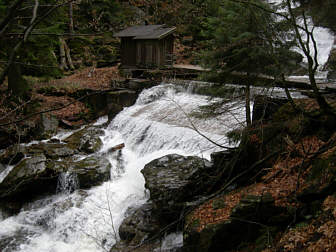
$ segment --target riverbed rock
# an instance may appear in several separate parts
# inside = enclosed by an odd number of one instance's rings
[[[27,194],[33,194],[33,192],[41,192],[41,185],[48,184],[48,179],[55,179],[55,174],[47,168],[46,161],[47,161],[46,156],[42,154],[39,154],[32,157],[26,158],[20,161],[9,173],[0,184],[0,198],[12,196],[20,194],[19,196],[22,197]],[[44,192],[48,189],[42,187]]]
[[[54,115],[50,114],[43,113],[41,116],[38,129],[37,132],[37,138],[40,139],[46,139],[52,137],[55,133],[56,135],[58,127],[59,123],[58,120]]]
[[[160,229],[159,222],[157,218],[153,213],[153,207],[151,203],[147,203],[135,210],[133,214],[124,219],[122,223],[119,228],[119,235],[121,240],[132,246],[140,244],[141,242],[157,233]]]
[[[26,148],[26,153],[32,155],[33,155],[37,153],[42,153],[49,159],[58,159],[71,156],[75,154],[75,152],[71,147],[70,149],[67,145],[60,143],[55,143],[49,142],[45,143],[43,142],[39,142],[41,143],[31,145]]]
[[[106,102],[107,104],[106,109],[107,107],[108,120],[111,121],[118,113],[122,111],[124,107],[128,107],[133,105],[136,101],[137,97],[137,93],[135,91],[129,90],[119,90],[121,91],[116,91],[108,92],[106,95]]]
[[[85,128],[76,132],[64,140],[65,143],[67,143],[69,148],[76,150],[76,149],[82,152],[89,154],[91,154],[100,150],[102,146],[102,142],[100,138],[104,133],[104,132],[101,128],[93,126],[89,126]]]
[[[6,168],[3,164],[0,163],[0,173],[2,173]]]
[[[328,70],[328,74],[327,77],[329,81],[335,82],[336,80],[336,39],[334,43],[334,47],[330,52],[328,60],[325,66],[325,69]]]
[[[150,199],[153,201],[155,209],[162,216],[169,219],[177,217],[183,208],[185,202],[194,200],[193,197],[203,193],[207,187],[209,182],[205,179],[212,166],[210,162],[201,158],[192,156],[186,157],[175,154],[171,154],[155,160],[147,164],[142,171],[146,181],[145,186],[150,192]]]
[[[16,164],[24,158],[25,154],[25,149],[23,146],[19,145],[13,145],[3,150],[0,154],[0,163],[7,165],[14,165]]]
[[[77,175],[79,184],[79,187],[83,189],[98,185],[110,179],[110,173],[111,165],[109,161],[105,158],[99,157],[89,157],[77,162],[76,162],[69,168],[69,172],[71,172]]]
[[[5,235],[0,237],[0,247],[2,250],[3,251],[17,251],[19,250],[21,245],[27,243],[29,240],[29,238],[36,234],[36,233],[23,227],[22,228],[18,230],[12,235]]]

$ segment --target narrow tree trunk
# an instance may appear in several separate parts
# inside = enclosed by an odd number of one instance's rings
[[[70,49],[64,40],[64,47],[66,55],[66,60],[67,58],[68,65],[71,70],[74,70],[75,68],[73,64],[71,56]]]
[[[74,28],[73,13],[73,4],[71,1],[69,4],[69,29],[70,37],[74,32]]]
[[[60,40],[60,69],[63,70],[67,70],[68,68],[66,62],[65,44],[65,40],[62,38],[58,39]]]
[[[251,118],[250,103],[250,85],[249,80],[247,80],[245,92],[245,102],[246,118],[246,122],[248,127],[251,126],[252,122]]]
[[[10,65],[8,73],[8,89],[13,92],[12,93],[13,96],[18,97],[24,98],[28,96],[29,87],[25,79],[23,79],[21,72],[21,68],[19,64],[15,63],[14,63]]]

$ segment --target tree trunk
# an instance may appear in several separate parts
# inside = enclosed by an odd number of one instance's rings
[[[66,60],[67,58],[68,65],[71,70],[74,70],[75,68],[73,64],[71,56],[70,49],[64,40],[64,47],[66,55]]]
[[[21,72],[21,68],[19,64],[15,63],[14,63],[10,65],[8,73],[8,88],[11,92],[12,90],[12,95],[16,97],[25,98],[29,95],[28,94],[29,89],[28,84],[25,79],[23,79]]]
[[[69,2],[69,29],[70,37],[74,32],[74,28],[73,13],[73,3],[71,2]]]
[[[60,69],[63,70],[67,70],[68,68],[66,62],[65,44],[65,40],[62,38],[58,39],[60,40]]]

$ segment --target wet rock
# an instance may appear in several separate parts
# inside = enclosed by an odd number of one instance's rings
[[[41,114],[40,122],[38,130],[38,136],[37,134],[38,139],[46,139],[52,137],[55,133],[56,135],[58,127],[59,123],[58,120],[55,116],[51,114],[47,114],[43,113],[44,114]]]
[[[18,230],[12,235],[5,235],[0,237],[0,245],[1,251],[5,251],[3,252],[10,251],[15,251],[19,250],[20,246],[23,244],[28,242],[30,237],[37,234],[32,231],[24,228]]]
[[[153,207],[151,203],[146,203],[135,211],[135,212],[123,220],[122,224],[119,228],[119,233],[120,239],[127,243],[127,244],[132,246],[140,244],[141,242],[157,233],[160,229],[159,221],[153,213]]]
[[[69,148],[78,150],[86,153],[89,154],[96,152],[100,150],[102,146],[102,142],[100,138],[104,133],[104,131],[98,127],[90,126],[76,132],[64,140],[68,145]]]
[[[155,84],[155,82],[149,79],[138,79],[132,78],[134,79],[130,79],[126,84],[126,87],[131,89],[132,90],[136,90],[134,91],[140,92],[144,89],[146,88],[150,88],[154,86]]]
[[[336,39],[334,43],[334,47],[330,52],[328,60],[325,66],[325,69],[328,70],[328,74],[327,77],[329,81],[335,82],[336,80]]]
[[[51,142],[45,143],[41,142],[43,143],[34,144],[28,147],[27,148],[27,153],[29,154],[44,153],[48,159],[57,159],[71,156],[75,154],[75,151],[67,146],[67,145],[60,143],[53,143]]]
[[[1,153],[0,154],[0,163],[8,165],[8,164],[13,165],[17,164],[20,161],[24,158],[25,154],[25,149],[23,146],[19,145],[12,145],[6,149]]]
[[[2,173],[6,168],[3,164],[0,163],[0,173]]]
[[[97,157],[89,157],[73,164],[69,169],[69,171],[77,175],[80,188],[89,188],[93,186],[99,185],[104,182],[110,179],[110,173],[111,165],[109,161],[105,158]]]
[[[22,207],[22,210],[30,212],[30,218],[27,222],[27,224],[34,224],[46,230],[53,229],[56,225],[55,221],[56,217],[63,213],[64,213],[73,207],[81,207],[84,200],[87,196],[87,193],[80,191],[80,192],[73,194],[66,198],[61,197],[57,199],[51,197],[43,198],[27,204]]]
[[[111,121],[118,113],[122,111],[124,107],[128,107],[133,105],[135,102],[137,98],[137,94],[135,91],[127,90],[122,90],[118,91],[113,91],[106,94],[107,112],[109,121]]]
[[[29,191],[33,188],[37,189],[36,187],[38,183],[35,183],[40,179],[38,178],[47,177],[47,172],[48,174],[46,163],[47,159],[42,153],[33,157],[26,158],[21,161],[14,167],[12,169],[9,173],[0,184],[0,198],[5,196],[14,195],[26,190]]]
[[[212,164],[206,160],[196,157],[185,157],[175,154],[171,155],[168,155],[153,161],[146,165],[142,172],[145,178],[146,183],[145,186],[150,192],[150,197],[154,204],[155,208],[159,213],[161,215],[168,218],[174,218],[178,216],[183,207],[185,202],[192,200],[194,196],[198,196],[204,192],[208,185],[208,182],[204,178],[208,173],[211,170]]]

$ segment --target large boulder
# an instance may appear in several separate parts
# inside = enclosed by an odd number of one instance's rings
[[[118,113],[122,111],[124,107],[128,107],[133,105],[136,101],[137,97],[137,93],[135,91],[129,90],[121,90],[119,91],[113,91],[106,94],[107,112],[109,120],[109,121],[113,119]]]
[[[0,174],[7,168],[2,164],[0,162]]]
[[[42,113],[41,116],[38,129],[37,132],[37,137],[40,139],[46,139],[52,137],[55,133],[56,135],[57,131],[59,123],[58,119],[53,115],[52,114],[48,114]]]
[[[119,235],[121,240],[126,242],[130,245],[136,245],[140,244],[144,240],[152,236],[157,233],[160,229],[159,221],[153,213],[153,207],[151,203],[147,203],[142,206],[134,211],[131,215],[124,219],[119,229]]]
[[[101,128],[93,126],[90,126],[76,132],[64,140],[65,143],[67,143],[69,148],[76,150],[76,149],[82,152],[89,154],[96,152],[100,150],[102,146],[102,142],[100,138],[104,133],[104,132]]]
[[[31,145],[27,147],[26,148],[26,153],[30,155],[34,155],[39,153],[43,153],[48,159],[53,159],[55,160],[71,156],[75,154],[75,152],[73,149],[66,145],[61,143],[46,143],[42,142],[40,143]]]
[[[175,154],[171,154],[155,160],[147,164],[142,171],[146,181],[145,186],[150,192],[150,197],[154,204],[155,210],[159,212],[160,215],[168,218],[168,219],[177,217],[187,201],[192,201],[194,197],[203,193],[207,187],[209,182],[205,179],[207,174],[211,171],[212,163],[199,157],[191,157],[193,156],[186,157]]]
[[[34,192],[38,192],[41,193],[41,185],[47,186],[42,190],[47,192],[48,184],[48,180],[55,180],[56,174],[52,171],[48,169],[46,164],[47,160],[46,156],[42,154],[38,154],[34,156],[26,158],[22,160],[14,167],[10,171],[0,184],[0,198],[8,197],[12,196],[17,195],[21,198]]]
[[[25,154],[25,149],[23,146],[19,145],[16,144],[11,146],[6,149],[3,150],[0,154],[0,163],[7,165],[14,165],[16,164],[24,158]]]
[[[325,69],[328,70],[328,77],[327,75],[329,81],[335,82],[336,80],[336,41],[335,39],[334,47],[330,53],[328,60],[326,64]]]
[[[97,157],[89,157],[77,162],[73,163],[68,171],[77,175],[79,186],[81,188],[89,188],[93,186],[99,185],[105,181],[110,180],[110,173],[111,165],[109,161],[105,158]]]

